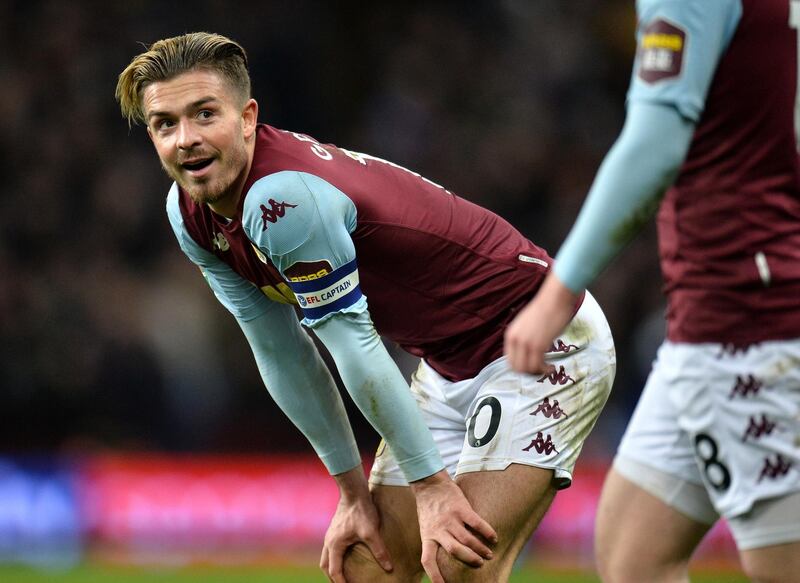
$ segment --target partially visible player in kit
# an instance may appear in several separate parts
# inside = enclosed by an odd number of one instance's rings
[[[785,0],[638,0],[638,47],[624,131],[602,165],[579,219],[558,256],[556,266],[533,301],[507,329],[506,348],[513,367],[522,371],[540,371],[547,345],[569,319],[572,302],[657,208],[661,263],[668,298],[667,335],[603,490],[597,524],[597,559],[604,581],[687,581],[688,559],[705,533],[721,515],[729,521],[746,572],[754,581],[800,581],[800,170],[797,147],[798,27],[800,23],[800,2]]]
[[[515,313],[531,299],[552,262],[548,255],[495,215],[396,164],[319,142],[308,136],[257,124],[257,103],[237,88],[246,72],[242,47],[221,36],[199,33],[158,41],[121,74],[117,93],[125,116],[145,122],[165,170],[176,180],[167,198],[167,213],[182,249],[200,268],[215,294],[237,319],[249,342],[268,390],[290,418],[304,432],[340,487],[341,501],[326,536],[321,564],[333,581],[419,581],[425,568],[433,581],[503,581],[558,489],[569,486],[576,458],[610,391],[615,365],[613,342],[600,308],[588,293],[574,300],[572,323],[554,343],[547,360],[555,366],[548,374],[532,376],[511,372],[502,355],[503,330]],[[294,304],[303,312],[302,324],[314,331],[332,355],[350,395],[384,440],[367,485],[354,439],[335,385],[295,315]],[[423,359],[410,389],[381,343],[378,332]]]

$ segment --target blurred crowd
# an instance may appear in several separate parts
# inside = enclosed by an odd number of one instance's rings
[[[621,128],[634,48],[633,0],[520,0],[449,2],[197,1],[193,3],[10,0],[0,3],[0,172],[0,422],[0,452],[81,452],[106,448],[236,452],[307,450],[306,444],[267,396],[242,334],[177,247],[163,209],[169,184],[142,127],[128,128],[113,98],[117,75],[146,43],[192,30],[218,31],[242,43],[250,55],[254,97],[260,102],[261,121],[397,162],[504,216],[534,241],[555,253],[575,218],[599,164]],[[652,226],[592,288],[612,324],[618,346],[619,372],[612,398],[588,449],[609,455],[636,399],[663,330],[663,306]],[[351,417],[366,448],[374,443],[374,435],[351,406]],[[406,372],[414,364],[397,353]]]

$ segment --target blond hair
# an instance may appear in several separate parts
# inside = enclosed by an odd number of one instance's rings
[[[154,82],[168,80],[186,72],[197,69],[205,69],[217,72],[223,76],[240,96],[242,104],[250,97],[250,80],[247,67],[248,63],[246,53],[242,46],[230,39],[221,35],[204,32],[197,32],[160,40],[152,44],[147,51],[137,55],[119,76],[115,96],[120,105],[122,116],[128,119],[129,124],[140,122],[146,123],[145,114],[142,107],[142,93],[147,86]]]

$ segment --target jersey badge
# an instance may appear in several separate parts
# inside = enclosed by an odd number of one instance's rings
[[[638,76],[647,83],[654,83],[667,79],[678,77],[682,70],[684,50],[686,43],[686,32],[678,26],[662,18],[658,18],[644,28],[638,49]]]
[[[230,245],[223,233],[217,233],[212,239],[212,247],[216,250],[224,252],[230,250]]]
[[[272,198],[267,201],[270,206],[269,208],[265,205],[261,203],[260,207],[262,214],[261,218],[263,223],[262,231],[266,231],[268,227],[268,223],[276,223],[278,219],[284,216],[287,208],[295,208],[297,205],[290,204],[284,201],[279,203]]]

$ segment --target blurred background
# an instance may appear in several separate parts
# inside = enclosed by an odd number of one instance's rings
[[[242,333],[177,247],[163,209],[169,182],[142,127],[127,128],[114,99],[115,78],[133,57],[156,39],[196,30],[216,31],[241,42],[249,53],[254,94],[264,122],[399,163],[500,214],[554,255],[574,220],[602,158],[620,130],[634,50],[635,18],[633,0],[519,0],[452,2],[195,1],[191,3],[5,0],[0,3],[0,190],[0,559],[19,561],[79,560],[101,548],[114,556],[150,556],[163,534],[194,531],[188,547],[209,541],[230,548],[272,540],[317,548],[337,498],[308,445],[267,396]],[[612,326],[618,348],[619,370],[613,394],[580,460],[591,488],[564,514],[578,562],[590,561],[594,496],[641,389],[665,327],[654,231],[650,226],[592,288]],[[347,402],[366,459],[377,445],[377,437]],[[406,374],[415,363],[390,346]],[[725,532],[713,552],[730,556]],[[308,523],[301,525],[291,507],[308,509]],[[249,505],[243,502],[256,483],[264,486]],[[190,504],[179,496],[199,488]],[[204,540],[200,523],[213,532]]]

